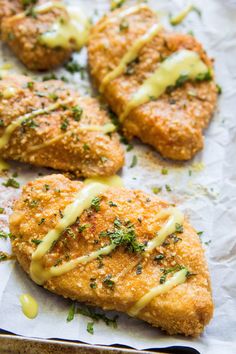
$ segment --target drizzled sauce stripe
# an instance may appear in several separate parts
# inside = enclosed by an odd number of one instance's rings
[[[23,123],[30,119],[34,118],[40,115],[46,114],[50,112],[54,111],[58,108],[66,104],[73,102],[72,98],[61,102],[58,102],[49,106],[46,108],[39,109],[32,112],[26,114],[18,118],[9,125],[7,127],[5,130],[4,134],[0,137],[0,149],[4,147],[9,141],[13,132]]]
[[[106,87],[111,81],[115,79],[119,76],[124,73],[126,69],[128,64],[129,64],[136,59],[140,51],[144,46],[146,44],[152,40],[158,33],[162,28],[162,25],[158,24],[154,24],[146,33],[136,40],[129,50],[126,53],[122,58],[117,67],[112,71],[105,76],[100,86],[99,90],[102,94],[103,93]]]
[[[116,129],[115,125],[111,124],[113,123],[108,123],[103,126],[95,125],[82,125],[75,130],[66,132],[67,133],[60,134],[54,138],[44,143],[33,146],[28,148],[26,152],[23,154],[25,154],[39,150],[49,146],[62,139],[74,133],[76,134],[76,133],[81,131],[92,132],[100,132],[104,134],[113,133]]]
[[[172,277],[163,284],[155,287],[150,290],[135,303],[128,312],[129,316],[137,316],[141,310],[147,306],[156,296],[166,293],[170,290],[186,281],[186,279],[188,271],[187,269],[182,269],[174,274]]]
[[[159,65],[155,72],[147,79],[144,82],[139,88],[133,95],[131,99],[128,103],[124,111],[120,116],[120,120],[122,123],[132,110],[154,99],[158,99],[166,90],[170,86],[174,86],[176,82],[181,75],[187,75],[189,80],[193,80],[200,74],[206,74],[209,70],[207,66],[200,58],[198,53],[193,51],[183,49],[176,52],[171,55],[161,63]]]
[[[84,210],[90,207],[93,198],[97,196],[106,190],[108,186],[98,183],[91,183],[83,188],[77,195],[74,202],[66,207],[64,211],[64,216],[56,226],[54,229],[50,230],[42,241],[38,246],[35,251],[32,255],[32,259],[30,267],[30,271],[31,277],[35,282],[39,284],[43,284],[47,280],[51,278],[51,274],[50,269],[44,269],[42,266],[42,259],[45,254],[49,251],[54,242],[58,240],[60,236],[66,229],[66,228],[75,223],[78,217],[82,214]]]

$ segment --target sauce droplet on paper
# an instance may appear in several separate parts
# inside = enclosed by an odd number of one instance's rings
[[[36,318],[38,314],[38,304],[36,300],[29,294],[22,294],[20,297],[20,302],[22,307],[22,311],[27,318],[32,319]]]

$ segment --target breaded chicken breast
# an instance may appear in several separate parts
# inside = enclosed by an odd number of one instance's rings
[[[176,160],[190,160],[203,146],[203,129],[207,127],[216,106],[217,92],[211,61],[199,42],[191,35],[168,32],[159,26],[155,14],[144,4],[133,7],[118,9],[100,20],[93,28],[90,35],[88,50],[91,74],[95,84],[111,107],[114,112],[118,115],[122,124],[124,133],[130,138],[134,136],[138,137],[145,143],[152,145],[164,157]]]
[[[2,40],[6,42],[19,59],[31,70],[47,70],[52,69],[62,64],[69,59],[74,50],[78,50],[87,42],[88,30],[89,26],[86,19],[79,9],[75,9],[71,10],[64,5],[62,1],[54,0],[50,1],[44,0],[34,0],[27,2],[19,0],[10,1],[6,0],[0,0],[0,27]]]
[[[59,80],[42,82],[36,82],[28,77],[18,76],[5,78],[0,81],[0,153],[2,158],[24,162],[39,166],[51,167],[55,169],[72,172],[79,176],[108,176],[114,174],[124,165],[124,153],[119,141],[119,137],[115,132],[115,127],[108,118],[108,114],[101,107],[97,100],[89,97],[82,97],[75,91]]]
[[[202,247],[197,234],[180,212],[166,202],[137,190],[130,190],[120,187],[105,186],[95,182],[85,183],[70,180],[61,175],[52,175],[28,183],[23,189],[22,195],[15,203],[13,213],[10,218],[10,227],[13,250],[19,263],[32,279],[52,292],[63,296],[105,309],[121,311],[141,319],[172,334],[180,333],[185,335],[198,336],[212,317],[213,307],[209,275]]]

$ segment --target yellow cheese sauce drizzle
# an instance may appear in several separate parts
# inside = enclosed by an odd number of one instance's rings
[[[75,50],[79,50],[87,43],[90,28],[90,24],[87,18],[83,12],[78,8],[68,6],[68,7],[60,3],[48,2],[48,3],[35,7],[35,13],[43,13],[48,11],[56,7],[62,8],[66,10],[69,19],[64,19],[60,18],[54,23],[48,31],[42,34],[39,38],[40,43],[44,44],[48,47],[53,48],[61,47],[67,49],[74,48]]]
[[[27,317],[30,319],[34,319],[38,314],[38,304],[36,300],[29,294],[22,294],[20,297],[20,302],[22,307],[22,311],[26,317]]]
[[[175,85],[178,78],[182,75],[187,75],[190,80],[194,80],[199,74],[204,74],[208,72],[208,68],[206,64],[202,61],[197,53],[193,51],[183,49],[176,52],[171,55],[160,64],[153,74],[147,79],[144,82],[138,90],[134,94],[130,101],[128,103],[124,111],[120,117],[120,121],[123,122],[130,112],[141,105],[146,103],[153,99],[157,99],[166,91],[167,87]]]
[[[0,149],[4,147],[9,141],[13,132],[23,123],[30,119],[34,118],[34,117],[48,113],[55,110],[61,106],[72,102],[72,98],[64,101],[55,103],[45,108],[39,109],[32,112],[26,114],[18,118],[9,125],[7,127],[5,130],[4,134],[0,137]]]
[[[33,9],[35,14],[43,14],[48,12],[54,8],[60,8],[66,11],[68,18],[63,20],[61,17],[54,23],[50,29],[39,37],[39,41],[43,44],[51,48],[62,47],[67,49],[72,47],[76,50],[82,49],[80,48],[87,43],[90,28],[90,24],[87,18],[83,12],[78,7],[66,6],[65,4],[58,2],[49,1],[45,3],[34,7]],[[27,14],[26,12],[22,12],[10,18],[10,22],[11,21],[24,18]]]
[[[188,4],[185,8],[176,15],[172,17],[171,16],[170,23],[175,26],[176,25],[180,24],[185,18],[194,8],[195,7],[191,4]]]
[[[82,125],[75,130],[77,131],[69,131],[65,133],[61,134],[60,134],[54,138],[49,140],[44,143],[33,146],[28,148],[26,152],[22,155],[26,155],[28,153],[39,150],[51,145],[56,142],[64,138],[65,137],[70,135],[79,131],[96,132],[100,132],[104,134],[106,134],[114,132],[116,129],[115,125],[111,123],[108,123],[103,126],[95,125]]]
[[[158,213],[156,217],[157,220],[166,217],[170,216],[169,217],[166,222],[162,227],[156,234],[156,238],[155,236],[151,241],[149,241],[145,249],[145,254],[147,254],[157,247],[161,246],[168,236],[176,231],[176,224],[182,225],[184,220],[184,216],[183,213],[176,208],[167,208]]]
[[[81,262],[80,260],[74,260],[72,265],[71,261],[60,266],[60,271],[58,272],[55,266],[48,269],[43,268],[42,263],[42,259],[44,256],[50,249],[53,243],[58,240],[60,236],[64,231],[68,227],[76,222],[77,218],[82,214],[84,210],[90,207],[93,198],[104,192],[109,186],[99,183],[95,182],[87,185],[78,193],[76,197],[74,202],[66,207],[64,211],[64,216],[56,226],[54,229],[50,230],[32,255],[32,259],[30,267],[30,274],[32,279],[38,284],[42,284],[53,276],[57,272],[57,275],[62,274],[74,268],[77,264]],[[89,261],[89,256],[87,256],[87,261]],[[83,258],[82,262],[84,262],[84,256]],[[105,249],[104,252],[108,252]]]
[[[154,24],[148,31],[139,38],[138,38],[127,52],[122,58],[117,67],[112,71],[105,76],[100,86],[99,90],[102,94],[109,83],[110,82],[115,79],[119,76],[126,71],[127,65],[133,61],[137,58],[140,51],[146,43],[150,42],[157,34],[162,28],[163,27],[159,24]]]
[[[147,306],[156,296],[167,293],[168,291],[181,284],[185,282],[187,277],[188,271],[187,269],[182,269],[174,274],[172,277],[163,284],[159,285],[155,287],[150,290],[135,303],[127,313],[131,316],[137,316],[141,310]]]
[[[115,16],[107,18],[99,25],[99,30],[100,32],[104,30],[106,26],[112,23],[116,22],[125,17],[140,11],[140,10],[144,9],[148,9],[148,6],[144,4],[139,4],[134,6],[133,6],[121,11],[117,14],[115,14]]]

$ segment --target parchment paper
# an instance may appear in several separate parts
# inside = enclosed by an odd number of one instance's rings
[[[202,42],[210,55],[216,59],[215,68],[217,81],[222,87],[223,92],[219,99],[218,109],[206,133],[204,150],[197,155],[193,161],[181,165],[164,161],[150,148],[135,140],[135,148],[126,155],[126,164],[121,174],[128,188],[140,188],[152,194],[152,187],[163,187],[159,197],[178,203],[179,207],[186,213],[196,229],[203,232],[202,241],[205,248],[211,274],[215,307],[214,318],[199,339],[190,339],[180,336],[169,336],[147,324],[120,314],[117,329],[111,328],[102,323],[95,324],[93,336],[86,331],[86,325],[90,320],[83,316],[76,316],[75,320],[69,323],[66,322],[70,302],[52,294],[34,284],[13,261],[0,263],[0,328],[22,335],[43,338],[57,338],[79,340],[84,342],[108,345],[118,343],[140,349],[149,348],[161,348],[176,345],[183,345],[192,347],[203,353],[236,353],[236,282],[235,278],[236,260],[235,256],[236,246],[236,114],[236,8],[235,1],[207,0],[199,0],[194,3],[203,12],[201,17],[192,12],[185,21],[173,30],[185,32],[193,31],[196,38]],[[177,12],[187,3],[183,0],[173,1],[149,1],[150,6],[158,12],[162,22],[168,26],[168,14]],[[40,308],[39,315],[35,320],[29,320],[22,314],[18,296],[27,292],[37,299]],[[22,185],[27,181],[36,178],[39,172],[51,173],[51,170],[33,168],[26,165],[12,163],[8,177],[16,170],[19,175],[18,180]],[[108,1],[102,0],[75,1],[74,3],[82,4],[86,12],[99,18],[109,7]],[[1,205],[9,214],[12,201],[21,191],[0,185]],[[81,92],[90,93],[91,89],[87,75],[82,82],[79,73],[71,77],[64,69],[60,69],[55,74],[67,76]],[[15,59],[7,48],[2,44],[0,54],[2,63],[11,62],[14,66],[10,73],[18,72],[25,73],[25,68]],[[86,49],[74,57],[82,64],[86,64]],[[0,227],[7,231],[7,215],[3,214],[0,217]],[[0,249],[11,252],[8,241],[0,240]],[[138,155],[137,167],[129,168],[133,155]],[[167,176],[161,173],[163,166],[169,170]],[[164,185],[169,185],[173,192],[167,192]],[[8,178],[3,176],[0,180],[1,183]]]

